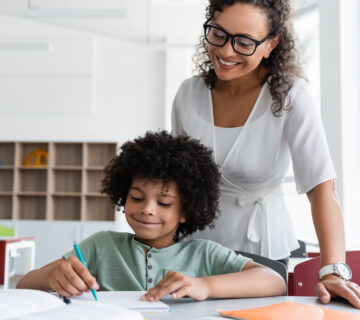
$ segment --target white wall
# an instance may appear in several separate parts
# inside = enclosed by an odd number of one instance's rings
[[[23,21],[13,18],[0,17],[0,47],[16,43],[49,44],[50,50],[22,50],[16,49],[0,50],[0,140],[101,141],[124,141],[143,134],[145,130],[156,130],[164,127],[164,104],[165,54],[164,50],[155,50],[139,43],[127,42],[114,38],[78,32],[31,21]]]
[[[320,32],[321,62],[321,92],[322,114],[328,138],[329,145],[338,176],[336,185],[343,209],[345,224],[346,245],[348,249],[360,248],[360,238],[359,234],[360,220],[358,199],[360,194],[359,182],[360,178],[360,132],[359,128],[360,114],[359,108],[360,104],[359,86],[360,82],[360,65],[359,61],[360,51],[360,3],[356,0],[343,1],[339,0],[320,0]]]

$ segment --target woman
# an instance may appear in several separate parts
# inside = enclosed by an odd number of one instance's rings
[[[321,280],[317,286],[316,291],[322,302],[327,303],[332,296],[342,296],[360,309],[360,290],[355,284],[344,280],[345,274],[335,275],[328,271],[336,261],[345,261],[344,229],[341,212],[334,188],[335,171],[329,153],[321,119],[301,73],[296,57],[292,29],[289,21],[291,12],[288,0],[210,0],[204,26],[204,34],[195,57],[199,75],[183,82],[175,98],[172,114],[173,134],[187,134],[199,139],[206,145],[212,148],[222,173],[220,208],[221,212],[213,230],[208,229],[197,236],[214,240],[234,249],[256,253],[286,263],[291,251],[298,246],[284,201],[282,185],[291,157],[298,193],[307,193],[311,206],[313,219],[320,246],[322,267]],[[342,265],[348,272],[347,265]]]

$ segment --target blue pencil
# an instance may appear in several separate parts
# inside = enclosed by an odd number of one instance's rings
[[[74,248],[79,259],[83,264],[87,269],[87,265],[80,249],[80,248],[77,243],[74,243]],[[93,296],[96,301],[98,301],[97,295],[96,294],[96,290],[94,289],[90,289]]]

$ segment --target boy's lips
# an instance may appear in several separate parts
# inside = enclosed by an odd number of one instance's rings
[[[156,225],[160,224],[160,222],[148,221],[135,218],[132,219],[134,220],[138,223],[140,224],[152,226],[150,225]]]

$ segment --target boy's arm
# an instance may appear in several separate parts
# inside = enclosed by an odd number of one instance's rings
[[[204,300],[208,298],[234,298],[253,297],[272,296],[284,294],[286,291],[286,286],[284,281],[280,275],[274,271],[262,265],[250,261],[246,263],[241,272],[197,278],[190,277],[176,272],[168,272],[162,280],[153,288],[149,289],[148,293],[144,295],[143,300],[156,301],[169,294],[174,298],[178,298],[188,296],[198,300]]]
[[[49,286],[48,281],[49,275],[53,269],[53,267],[55,267],[59,265],[63,259],[58,259],[38,269],[33,270],[29,272],[24,276],[23,276],[17,284],[16,288],[19,289],[35,289],[45,291],[51,291],[52,288]]]
[[[74,295],[79,295],[83,292],[89,289],[98,289],[99,287],[94,277],[90,273],[86,267],[82,264],[78,258],[72,256],[67,259],[59,259],[41,268],[28,272],[18,283],[16,288],[35,289],[46,291],[56,291],[61,295],[67,297]]]

